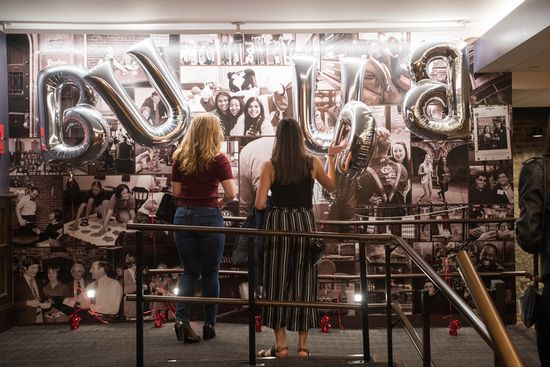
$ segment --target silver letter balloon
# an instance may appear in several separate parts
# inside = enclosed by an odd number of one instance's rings
[[[413,133],[425,139],[436,140],[462,139],[468,137],[470,129],[468,99],[470,87],[467,65],[466,43],[458,40],[430,40],[422,43],[412,51],[409,63],[409,70],[414,84],[404,97],[403,106],[404,119],[406,124]],[[446,82],[431,80],[428,69],[431,63],[440,59],[447,64]],[[442,106],[442,111],[438,112],[432,111]]]
[[[127,53],[135,57],[145,72],[149,80],[158,92],[161,98],[168,108],[168,119],[161,126],[153,126],[143,117],[138,108],[115,76],[110,64],[106,63],[95,67],[86,74],[85,78],[97,91],[106,102],[133,139],[139,144],[150,147],[159,147],[166,146],[181,139],[188,127],[190,114],[188,104],[178,83],[157,50],[151,39],[145,39],[132,47]]]
[[[334,134],[321,132],[317,127],[314,120],[315,112],[315,100],[314,95],[316,87],[316,77],[317,73],[316,58],[309,56],[293,56],[292,61],[294,66],[293,89],[293,103],[294,117],[300,125],[304,134],[305,140],[305,144],[308,150],[316,154],[324,154],[333,140]]]
[[[163,147],[181,139],[187,130],[190,118],[189,107],[177,81],[163,60],[151,39],[145,39],[132,47],[128,53],[137,59],[152,85],[158,92],[168,109],[168,119],[161,126],[153,126],[144,119],[134,101],[130,98],[121,84],[116,78],[110,64],[106,63],[89,70],[72,65],[56,66],[41,70],[38,79],[38,97],[41,141],[44,161],[71,168],[86,164],[97,159],[107,148],[109,139],[108,134],[109,128],[102,115],[95,107],[94,89],[104,99],[125,129],[136,142],[147,147]],[[79,101],[75,106],[63,110],[61,103],[62,89],[69,85],[77,87],[80,93]],[[71,145],[66,142],[67,132],[76,125],[82,129],[84,137],[81,142]]]
[[[63,65],[65,66],[55,66],[42,70],[38,77],[38,97],[40,132],[43,158],[44,162],[60,165],[71,168],[94,161],[104,152],[108,145],[108,126],[100,112],[94,108],[95,104],[94,92],[88,83],[83,80],[87,70],[81,67]],[[62,110],[61,103],[61,97],[63,88],[73,86],[79,89],[79,100],[76,106]],[[69,135],[69,130],[74,127],[80,127],[83,132],[83,139],[78,143],[74,145],[67,144],[66,139]]]

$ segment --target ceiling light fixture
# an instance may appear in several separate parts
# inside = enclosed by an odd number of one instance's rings
[[[219,22],[200,22],[160,23],[130,23],[70,22],[8,22],[0,23],[6,33],[59,32],[89,32],[93,31],[167,33],[234,33],[241,31],[240,27],[245,22],[220,23]],[[243,32],[257,33],[286,32],[339,32],[394,31],[411,31],[464,30],[470,20],[430,21],[371,20],[308,21],[269,22],[255,21],[246,21],[246,28]]]
[[[543,130],[541,126],[537,126],[532,128],[532,137],[535,138],[542,138],[543,136]]]
[[[232,22],[233,26],[234,24],[236,28],[236,30],[233,36],[233,41],[236,43],[243,43],[244,38],[242,33],[241,32],[240,27],[245,23],[243,22]]]

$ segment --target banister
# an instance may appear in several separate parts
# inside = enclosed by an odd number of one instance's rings
[[[341,239],[356,240],[360,242],[366,241],[385,244],[392,243],[398,243],[413,261],[440,290],[447,298],[468,321],[489,346],[493,347],[493,343],[487,329],[482,321],[467,304],[464,300],[459,297],[451,288],[424,260],[421,256],[417,254],[411,246],[403,238],[390,234],[369,234],[347,233],[321,232],[299,232],[279,231],[258,229],[223,227],[210,227],[179,225],[138,223],[127,223],[127,229],[144,231],[149,230],[176,231],[181,231],[211,233],[242,234],[251,236],[262,235],[274,236],[278,237],[293,236],[312,238]]]

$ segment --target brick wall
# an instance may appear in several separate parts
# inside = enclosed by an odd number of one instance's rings
[[[147,35],[127,34],[111,34],[107,35],[93,34],[86,35],[86,40],[88,52],[88,56],[87,63],[89,68],[97,65],[99,59],[104,57],[105,50],[109,47],[112,47],[114,55],[118,60],[124,55],[129,47],[148,37]]]

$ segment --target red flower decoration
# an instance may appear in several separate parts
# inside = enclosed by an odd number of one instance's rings
[[[262,319],[261,315],[256,315],[255,318],[255,332],[262,332]]]
[[[452,336],[458,336],[458,329],[462,327],[461,326],[459,320],[455,320],[457,319],[453,320],[449,323],[449,334]]]
[[[321,333],[328,333],[330,329],[332,326],[330,323],[330,319],[328,315],[325,315],[321,318],[320,323]]]
[[[78,330],[80,325],[81,317],[79,317],[76,311],[72,313],[69,318],[70,322],[70,326],[71,330]]]
[[[157,328],[162,328],[164,324],[165,320],[165,316],[163,311],[159,310],[158,309],[154,316],[154,327]]]

